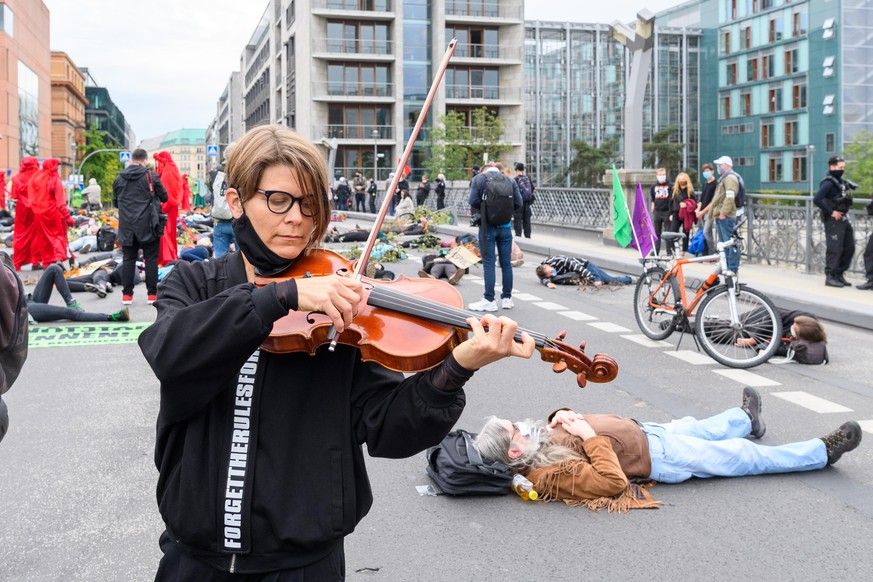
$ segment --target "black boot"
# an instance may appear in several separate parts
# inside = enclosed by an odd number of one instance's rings
[[[751,387],[745,387],[743,391],[743,399],[741,407],[750,417],[751,425],[750,436],[754,438],[759,439],[766,433],[766,426],[760,415],[762,407],[760,394],[757,390]]]
[[[845,286],[839,279],[834,276],[826,277],[825,285],[827,286],[841,288]]]
[[[853,285],[849,282],[845,278],[844,274],[840,274],[840,275],[836,277],[844,286],[848,287],[852,287]]]
[[[862,290],[873,290],[873,279],[869,279],[864,283],[857,285],[857,289]]]
[[[858,422],[854,421],[849,421],[840,426],[837,430],[821,438],[826,446],[827,456],[827,464],[831,465],[837,462],[844,453],[854,450],[860,444],[862,436],[861,428]]]

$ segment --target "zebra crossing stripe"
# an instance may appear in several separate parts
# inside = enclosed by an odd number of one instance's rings
[[[673,347],[673,345],[665,341],[656,341],[651,339],[644,335],[641,334],[637,335],[622,335],[621,337],[628,340],[643,346],[653,348]]]
[[[859,421],[859,424],[864,431],[867,432],[873,433],[873,420],[861,420],[863,421]]]
[[[631,330],[613,323],[605,322],[595,322],[586,324],[602,331],[610,333],[626,333]]]
[[[532,304],[544,309],[552,311],[567,311],[568,308],[559,304],[551,302],[536,302]]]
[[[525,293],[513,292],[512,297],[514,299],[519,299],[525,301],[542,301],[542,299],[536,295]]]
[[[717,362],[705,354],[689,350],[673,350],[664,352],[671,356],[693,365],[712,365],[717,363]]]
[[[800,406],[819,413],[829,413],[852,412],[852,409],[846,407],[803,391],[791,391],[787,392],[774,392],[773,395]],[[873,424],[873,421],[864,421],[868,423]],[[872,429],[869,425],[865,430]]]
[[[747,371],[739,369],[720,369],[712,371],[744,385],[753,387],[774,386],[782,385],[781,383]]]
[[[576,321],[594,321],[598,319],[597,317],[590,315],[577,311],[559,311],[558,314]]]

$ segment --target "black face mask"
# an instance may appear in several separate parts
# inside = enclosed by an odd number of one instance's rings
[[[831,170],[830,172],[837,180],[841,179],[844,173],[844,170]]]
[[[244,212],[240,217],[231,223],[238,247],[243,253],[248,261],[255,266],[257,275],[268,277],[278,274],[290,266],[293,260],[284,258],[271,251],[259,237]]]

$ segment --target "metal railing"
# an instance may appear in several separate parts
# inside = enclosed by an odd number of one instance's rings
[[[778,266],[792,266],[809,273],[820,273],[824,271],[826,245],[823,225],[819,210],[808,196],[766,195],[748,193],[745,211],[747,218],[747,233],[743,261]],[[536,190],[536,202],[531,206],[533,224],[566,227],[597,231],[612,227],[609,213],[611,189],[576,189],[543,187]],[[853,226],[856,250],[849,272],[862,278],[865,274],[864,250],[873,230],[873,218],[865,209],[868,199],[857,198],[849,214]],[[468,204],[469,187],[448,187],[446,193],[446,206],[462,219],[470,217],[470,208]],[[426,204],[432,209],[436,208],[435,196],[431,195]]]
[[[333,96],[360,97],[392,97],[394,94],[394,83],[374,83],[332,82],[314,82],[313,87],[316,97]]]
[[[389,12],[392,8],[392,4],[390,0],[316,0],[313,4],[313,8],[325,8],[335,10],[366,11],[372,11]]]
[[[353,139],[374,140],[373,132],[378,131],[377,139],[393,139],[394,125],[345,125],[331,124],[324,127],[320,130],[315,131],[314,135],[324,135],[329,138],[346,139]]]
[[[386,40],[366,39],[358,39],[324,38],[313,39],[313,53],[324,52],[336,54],[382,55],[391,55],[393,50],[393,41]]]
[[[472,58],[495,59],[518,60],[522,60],[523,49],[516,47],[509,47],[497,45],[473,44],[459,44],[456,48],[453,56],[456,58]]]
[[[520,3],[494,0],[446,0],[445,7],[445,15],[450,16],[481,17],[495,18],[499,17],[506,18],[523,18],[523,6],[518,4]]]
[[[511,89],[497,85],[493,86],[479,85],[481,86],[469,85],[454,85],[446,85],[446,99],[467,99],[490,100],[521,100],[521,89],[517,88]]]

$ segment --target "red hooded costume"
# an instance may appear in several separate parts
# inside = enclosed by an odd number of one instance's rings
[[[13,253],[13,260],[15,269],[20,270],[22,265],[34,262],[31,248],[33,237],[33,214],[28,195],[28,184],[35,173],[40,169],[37,158],[28,156],[22,159],[18,174],[13,178],[10,197],[16,201],[16,210],[14,222]]]
[[[181,202],[181,207],[182,211],[187,212],[191,212],[191,206],[192,194],[189,183],[188,178],[188,174],[182,174],[183,196]]]
[[[167,224],[161,240],[158,265],[165,265],[178,258],[177,227],[179,211],[179,205],[183,196],[183,179],[169,152],[157,152],[153,156],[157,163],[156,170],[168,194],[168,201],[162,204],[162,210],[168,217]]]
[[[40,260],[45,265],[67,259],[69,255],[66,228],[74,224],[67,207],[64,188],[57,170],[61,160],[55,159],[47,159],[43,161],[42,169],[35,173],[28,185],[28,196],[33,213],[34,229],[31,250],[34,261]]]

